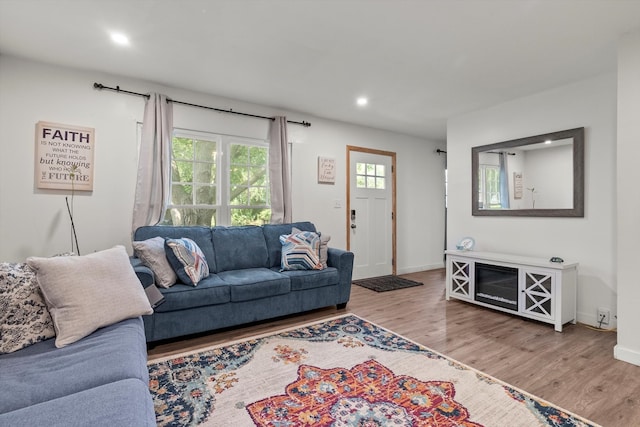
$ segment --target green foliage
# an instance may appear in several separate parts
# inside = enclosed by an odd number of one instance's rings
[[[269,223],[271,214],[271,209],[231,209],[231,215],[232,221],[231,225],[261,225],[267,223]]]

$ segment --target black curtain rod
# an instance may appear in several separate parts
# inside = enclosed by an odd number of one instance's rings
[[[167,99],[167,102],[205,109],[226,113],[269,120],[274,121],[275,117],[270,117],[234,111],[231,109],[222,109],[190,103],[169,99]],[[94,82],[93,87],[100,90],[109,90],[117,92],[149,98],[150,95],[121,89],[119,85],[114,88],[106,86],[100,83]],[[312,123],[304,121],[301,122],[297,121],[287,120],[287,123],[297,124],[306,127],[310,127]]]

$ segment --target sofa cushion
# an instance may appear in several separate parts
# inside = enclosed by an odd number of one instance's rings
[[[218,273],[221,279],[230,285],[230,294],[232,302],[237,302],[258,299],[287,293],[291,290],[289,278],[283,274],[264,268],[254,268],[250,269],[236,270]]]
[[[56,330],[56,347],[64,347],[92,333],[97,329],[126,319],[154,313],[145,293],[130,263],[128,255],[123,246],[120,246],[83,256],[44,258],[31,257],[27,259],[28,265],[36,271],[38,282],[43,293]]]
[[[217,272],[254,268],[268,267],[268,255],[267,248],[263,232],[261,227],[252,226],[226,227],[219,226],[212,228],[212,238],[215,251],[216,259]]]
[[[156,426],[155,412],[148,385],[137,379],[127,379],[110,383],[6,413],[0,415],[0,425],[9,426],[83,427],[87,426],[98,427],[129,426],[144,427]]]
[[[134,241],[132,244],[136,256],[141,260],[143,264],[150,268],[153,272],[155,277],[155,284],[166,289],[176,283],[177,275],[168,260],[165,251],[165,238],[158,236],[153,238],[142,241]]]
[[[172,239],[169,238],[165,240],[165,252],[168,260],[181,282],[188,285],[197,286],[200,281],[208,276],[210,272],[205,256],[197,244],[192,240],[188,238]]]
[[[146,348],[143,324],[140,318],[126,320],[99,330],[81,340],[62,348],[56,348],[53,339],[40,342],[14,353],[0,355],[0,365],[2,369],[0,376],[0,413],[12,411],[24,407],[75,393],[107,383],[129,378],[136,378],[148,384],[148,371],[146,365]]]
[[[197,287],[181,284],[177,284],[168,289],[162,289],[160,290],[165,298],[164,302],[154,309],[157,312],[167,312],[205,306],[228,303],[230,300],[230,286],[219,278],[216,274],[212,274],[200,281]]]
[[[29,266],[23,263],[0,263],[0,354],[16,351],[32,344],[54,337],[55,332],[52,320],[46,305],[34,272]]]
[[[320,262],[319,252],[320,248],[320,238],[315,232],[303,231],[299,232],[280,236],[280,241],[282,245],[282,256],[281,271],[290,270],[320,270],[323,268]]]
[[[302,231],[316,231],[314,224],[310,222],[297,222],[290,224],[266,224],[262,227],[269,254],[269,267],[280,267],[281,263],[282,246],[279,240],[280,235],[291,234],[294,227]]]
[[[291,270],[282,272],[282,274],[287,276],[290,280],[292,291],[301,291],[316,288],[335,285],[339,283],[339,273],[337,269],[332,267],[321,270]],[[275,266],[274,270],[278,268]]]
[[[211,228],[200,226],[171,226],[157,225],[155,226],[143,226],[138,228],[134,234],[134,241],[145,240],[159,236],[165,238],[170,238],[177,239],[185,237],[194,241],[202,251],[207,260],[210,272],[216,272],[214,248],[212,242],[212,235]]]

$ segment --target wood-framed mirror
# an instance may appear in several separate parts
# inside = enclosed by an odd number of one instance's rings
[[[584,127],[581,127],[480,146],[472,147],[472,216],[523,216],[546,217],[584,217]]]

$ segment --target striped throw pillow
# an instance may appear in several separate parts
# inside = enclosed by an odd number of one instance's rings
[[[316,232],[302,231],[288,235],[281,235],[279,239],[282,245],[282,252],[281,271],[292,270],[319,270],[324,269],[320,260],[319,254],[320,244],[320,238]]]
[[[203,279],[209,276],[209,267],[205,257],[202,251],[194,241],[188,238],[182,238],[178,239],[165,239],[165,250],[167,259],[175,271],[178,278],[185,284],[196,286]]]

